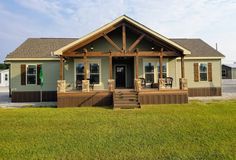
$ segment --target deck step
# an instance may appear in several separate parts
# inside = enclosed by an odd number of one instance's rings
[[[113,101],[114,99],[113,106],[115,108],[127,109],[136,108],[140,108],[140,103],[138,101],[138,93],[134,91],[115,91],[113,95],[114,96]]]

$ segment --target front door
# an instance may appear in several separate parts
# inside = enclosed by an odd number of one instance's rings
[[[116,87],[119,88],[125,88],[126,87],[125,82],[126,78],[125,71],[126,73],[125,68],[126,70],[125,66],[116,66],[115,70],[116,78]]]

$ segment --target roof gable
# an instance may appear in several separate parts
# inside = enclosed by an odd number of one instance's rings
[[[178,49],[184,54],[191,54],[191,52],[185,48],[171,40],[156,32],[139,23],[128,17],[124,15],[120,17],[98,29],[71,43],[59,49],[54,52],[54,55],[61,55],[65,52],[76,47],[77,45],[81,45],[81,47],[84,42],[84,46],[85,45],[94,40],[97,38],[101,37],[104,33],[104,32],[108,33],[113,30],[117,28],[119,24],[125,21],[126,22],[133,25],[144,32],[145,32],[151,35],[155,38],[159,40],[161,40]],[[88,41],[92,38],[90,37],[94,37],[95,38],[90,41]]]

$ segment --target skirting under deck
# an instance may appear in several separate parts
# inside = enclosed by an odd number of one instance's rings
[[[188,103],[188,91],[186,90],[164,90],[162,91],[156,91],[158,92],[150,91],[144,91],[139,93],[139,101],[141,105],[144,104],[179,104]]]
[[[57,102],[57,107],[61,108],[62,107],[71,107],[90,106],[111,106],[113,102],[112,95],[112,93],[107,91],[99,92],[92,91],[92,92],[83,93],[81,92],[74,92],[58,93],[57,96],[58,101]]]
[[[188,91],[189,93],[189,97],[196,97],[201,96],[199,97],[204,96],[222,96],[222,91],[221,87],[213,87],[209,88],[211,87],[207,87],[205,88],[189,88]]]
[[[11,97],[11,101],[14,102],[40,102],[40,92],[38,91],[13,91]],[[57,92],[55,91],[43,91],[42,94],[42,101],[45,102],[53,101],[57,101]]]

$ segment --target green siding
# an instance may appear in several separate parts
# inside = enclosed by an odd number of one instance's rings
[[[21,64],[42,64],[43,70],[44,80],[44,84],[42,90],[45,91],[56,91],[57,84],[57,80],[59,80],[59,62],[57,61],[35,61],[31,62],[12,62],[11,65],[10,69],[11,69],[11,81],[10,87],[11,85],[11,91],[38,91],[41,89],[40,85],[21,85]]]
[[[220,59],[216,60],[203,60],[205,59],[199,60],[189,60],[185,59],[184,62],[185,73],[185,77],[186,77],[188,82],[188,86],[189,88],[193,88],[212,87],[221,87],[221,61]],[[212,82],[204,81],[194,82],[194,71],[193,64],[196,63],[212,63]],[[177,81],[181,76],[181,65],[180,60],[178,60],[177,65]]]

